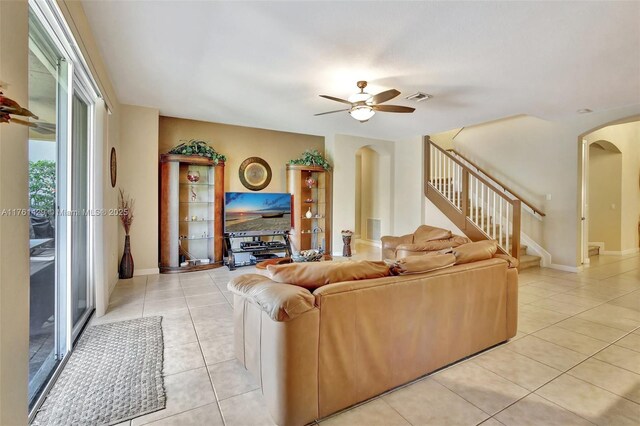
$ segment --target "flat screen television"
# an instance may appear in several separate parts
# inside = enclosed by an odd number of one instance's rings
[[[225,207],[224,212],[225,226],[224,233],[237,233],[241,232],[247,235],[259,235],[274,232],[290,231],[292,227],[291,210],[291,193],[272,193],[226,192],[225,197]]]

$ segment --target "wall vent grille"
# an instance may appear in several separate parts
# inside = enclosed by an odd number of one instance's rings
[[[380,219],[368,218],[367,221],[367,233],[366,237],[368,240],[379,241],[381,237],[380,223]]]

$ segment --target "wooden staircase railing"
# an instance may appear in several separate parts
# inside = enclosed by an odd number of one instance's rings
[[[430,137],[424,136],[425,196],[432,202],[459,228],[473,241],[488,239],[496,239],[501,252],[519,258],[520,252],[521,200],[506,192],[450,153],[431,142]]]
[[[491,181],[501,187],[503,192],[511,195],[522,202],[522,204],[526,206],[535,214],[539,215],[540,217],[544,217],[545,213],[543,212],[499,180],[492,176],[479,166],[454,149],[447,149],[447,152],[453,154],[456,158],[461,160],[469,166],[473,167],[476,171],[482,175],[490,177]]]

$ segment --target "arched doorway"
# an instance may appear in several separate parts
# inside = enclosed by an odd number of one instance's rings
[[[579,243],[581,263],[586,265],[590,263],[590,245],[593,251],[597,247],[600,254],[621,255],[637,252],[640,241],[638,230],[640,215],[640,193],[638,186],[640,167],[640,122],[636,116],[603,125],[589,131],[580,136],[580,148],[581,152],[580,171],[581,191],[579,204],[581,220],[580,239]]]
[[[380,236],[390,233],[391,213],[391,195],[390,179],[386,178],[390,175],[391,160],[389,156],[379,152],[373,146],[362,146],[355,153],[355,201],[354,234],[358,247],[363,245],[380,246]]]
[[[604,248],[610,251],[621,251],[621,242],[622,168],[622,154],[617,146],[607,140],[600,140],[593,142],[587,142],[588,148],[586,163],[586,182],[585,231],[585,239],[587,244],[584,263],[589,263],[595,246],[597,253]]]

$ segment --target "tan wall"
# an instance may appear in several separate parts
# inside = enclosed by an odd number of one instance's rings
[[[121,188],[135,200],[134,219],[130,233],[132,255],[135,263],[135,275],[158,273],[158,145],[159,111],[155,109],[128,105],[121,105],[119,162],[120,168],[118,188]],[[124,231],[120,225],[120,243],[124,242]],[[119,245],[119,254],[121,257],[123,244]]]
[[[206,141],[217,151],[227,156],[227,161],[225,167],[225,191],[248,191],[239,180],[238,170],[242,162],[249,157],[259,157],[263,159],[270,165],[272,172],[272,179],[264,192],[286,192],[286,165],[290,159],[298,158],[305,149],[316,149],[324,154],[324,137],[237,126],[160,116],[159,152],[164,153],[180,143],[180,140],[199,139]]]
[[[27,421],[27,392],[29,348],[29,281],[28,216],[0,216],[0,425],[25,425]],[[28,11],[27,2],[16,2],[0,1],[0,79],[8,84],[5,94],[22,105],[28,105]],[[15,124],[0,124],[0,209],[28,209],[28,133],[26,127]]]
[[[621,153],[622,158],[621,201],[620,205],[621,221],[620,251],[625,252],[636,249],[640,246],[638,231],[638,223],[640,219],[640,121],[636,121],[609,126],[588,134],[585,138],[588,142],[603,140],[610,142],[616,146]],[[605,246],[605,251],[618,251],[610,250]]]
[[[618,109],[573,116],[559,121],[549,121],[529,116],[521,116],[464,128],[454,140],[455,148],[538,206],[548,215],[542,221],[539,235],[530,235],[552,255],[552,263],[572,267],[579,267],[581,254],[580,241],[580,224],[578,210],[580,203],[580,136],[603,124],[640,113],[640,104]],[[545,200],[545,194],[551,194],[551,200]]]
[[[621,153],[615,153],[602,149],[598,144],[591,144],[589,149],[589,226],[588,237],[590,242],[604,242],[606,250],[621,251],[621,185],[622,157]]]

